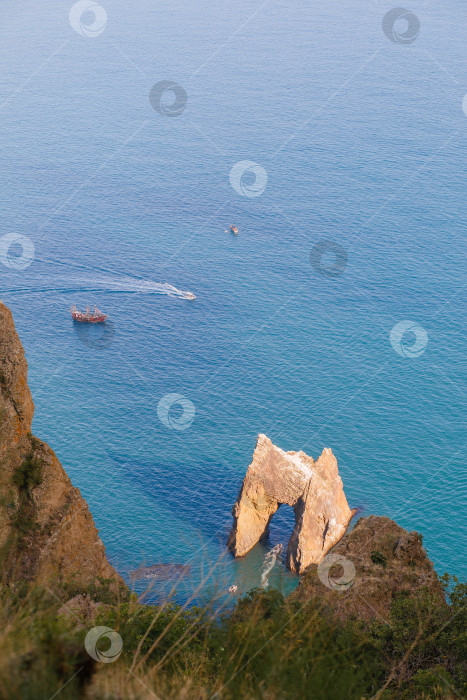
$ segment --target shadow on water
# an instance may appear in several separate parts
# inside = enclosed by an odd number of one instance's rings
[[[119,468],[124,478],[134,483],[148,497],[175,513],[194,528],[206,536],[225,544],[232,524],[232,508],[241,488],[242,480],[237,471],[226,465],[207,460],[201,465],[184,461],[183,465],[173,462],[159,463],[155,461],[129,459],[108,451],[112,460]],[[282,504],[271,521],[268,541],[272,547],[280,542],[286,547],[294,527],[294,510]]]
[[[171,511],[205,536],[225,542],[232,521],[231,514],[232,507],[237,497],[241,484],[238,473],[226,466],[212,461],[205,461],[202,466],[184,460],[182,465],[178,462],[168,462],[160,463],[155,460],[134,460],[108,451],[113,462],[119,469],[124,479],[131,482],[149,498],[166,509]]]
[[[273,562],[267,574],[267,585],[280,590],[285,594],[294,589],[299,578],[285,569],[285,555],[288,541],[294,528],[294,514],[292,508],[281,506],[271,522],[268,539],[258,543],[245,557],[235,560],[226,549],[227,538],[232,524],[231,510],[239,492],[242,481],[237,471],[225,465],[209,461],[199,464],[169,462],[159,463],[151,460],[131,460],[109,451],[108,453],[124,480],[131,482],[148,498],[172,512],[200,534],[200,542],[204,540],[218,542],[214,553],[195,545],[190,559],[181,561],[177,564],[151,560],[138,563],[140,567],[148,567],[147,577],[140,568],[141,579],[136,580],[129,569],[124,577],[131,580],[132,588],[148,602],[157,602],[167,598],[175,586],[174,600],[185,601],[204,578],[210,567],[215,567],[213,575],[207,579],[201,590],[195,595],[194,603],[208,600],[215,590],[227,595],[230,585],[238,586],[233,599],[264,583],[264,570]],[[181,577],[177,576],[180,565],[189,566]],[[270,554],[274,548],[278,549],[282,544],[282,551],[272,558]],[[157,569],[157,576],[150,577],[151,568]]]

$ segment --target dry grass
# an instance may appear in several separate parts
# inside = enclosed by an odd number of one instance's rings
[[[210,699],[280,700],[312,696],[314,700],[342,697],[353,699],[405,700],[461,697],[467,687],[465,622],[467,597],[465,586],[458,585],[451,606],[440,607],[428,595],[417,600],[401,599],[393,609],[390,624],[378,622],[369,627],[356,623],[344,625],[330,618],[315,604],[304,605],[283,599],[277,591],[257,591],[243,597],[233,609],[227,611],[227,598],[218,592],[207,607],[191,607],[202,585],[200,581],[183,607],[174,605],[170,595],[158,606],[141,605],[135,597],[112,604],[90,606],[96,616],[91,622],[58,615],[61,604],[54,593],[36,588],[17,596],[10,590],[2,589],[0,599],[0,700],[79,700],[206,700]],[[83,641],[90,624],[107,626],[117,631],[123,639],[123,651],[116,663],[95,663],[85,651]],[[205,570],[205,580],[217,573],[215,564]]]

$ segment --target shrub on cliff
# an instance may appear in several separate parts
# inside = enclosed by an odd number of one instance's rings
[[[72,616],[62,617],[57,614],[61,604],[48,590],[31,589],[22,597],[14,597],[5,586],[0,595],[0,700],[48,698],[64,684],[59,697],[63,700],[122,698],[144,700],[156,696],[165,698],[208,698],[215,694],[221,699],[254,698],[271,700],[303,698],[359,700],[373,698],[384,700],[446,699],[464,695],[467,690],[466,658],[467,586],[447,577],[444,581],[450,604],[441,604],[439,598],[428,591],[419,591],[415,597],[402,596],[393,601],[388,621],[374,621],[370,624],[353,620],[343,623],[320,607],[319,600],[306,603],[283,598],[277,591],[252,591],[241,599],[233,609],[214,618],[212,609],[186,608],[173,604],[142,606],[135,597],[117,605],[97,605],[95,618],[82,624]],[[95,625],[104,625],[118,632],[123,642],[122,654],[114,664],[95,663],[84,650],[84,639],[88,630]]]
[[[386,684],[389,689],[384,698],[399,698],[403,699],[441,697],[449,696],[451,687],[453,694],[467,692],[467,587],[456,580],[446,576],[441,579],[448,595],[450,606],[440,603],[439,598],[426,590],[420,592],[416,597],[398,596],[391,605],[389,624],[376,623],[372,626],[370,634],[371,643],[381,656],[387,675]],[[434,689],[439,687],[444,690],[434,694]]]
[[[247,697],[251,694],[256,697],[290,698],[309,697],[325,700],[329,698],[360,698],[373,693],[381,673],[377,657],[369,645],[366,636],[355,626],[337,624],[322,614],[318,605],[285,601],[277,591],[253,591],[242,599],[230,615],[224,617],[219,628],[213,630],[224,653],[212,671],[219,679],[216,685],[221,697]]]
[[[43,589],[33,589],[10,592],[7,586],[0,588],[0,700],[36,700],[50,697],[68,682],[66,690],[62,696],[63,700],[76,700],[80,697],[94,670],[94,663],[85,650],[80,636],[74,626],[58,618],[56,601]]]

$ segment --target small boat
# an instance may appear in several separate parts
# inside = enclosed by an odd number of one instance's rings
[[[185,299],[189,300],[193,300],[197,298],[196,297],[193,293],[189,292],[187,292],[185,298]]]
[[[235,593],[238,589],[237,585],[233,584],[235,585],[230,586],[228,590],[229,590],[229,593]]]
[[[239,228],[233,225],[230,225],[230,231],[235,234],[238,234],[239,230],[237,229]]]
[[[282,543],[278,543],[268,552],[266,553],[265,557],[265,561],[275,560],[278,556],[282,553],[283,547]]]
[[[101,323],[106,321],[107,315],[103,313],[94,305],[94,312],[91,312],[89,306],[86,307],[86,312],[82,312],[77,309],[76,305],[74,305],[70,308],[70,312],[74,321],[89,323]]]

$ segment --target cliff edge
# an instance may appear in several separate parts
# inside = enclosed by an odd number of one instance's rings
[[[27,364],[22,346],[16,331],[10,310],[0,300],[0,543],[1,583],[10,584],[22,580],[49,585],[53,582],[72,583],[79,587],[86,587],[102,578],[114,580],[118,587],[124,583],[107,560],[104,547],[87,506],[78,489],[74,487],[51,448],[31,434],[34,405],[27,382]]]
[[[291,594],[290,598],[304,602],[315,599],[343,621],[352,618],[369,621],[375,619],[385,622],[389,619],[392,601],[398,596],[413,597],[423,590],[435,596],[441,604],[445,604],[445,596],[438,578],[422,544],[422,537],[415,531],[409,532],[387,517],[373,515],[359,519],[352,531],[347,533],[333,549],[331,555],[319,565],[312,565],[305,571],[296,590]]]

